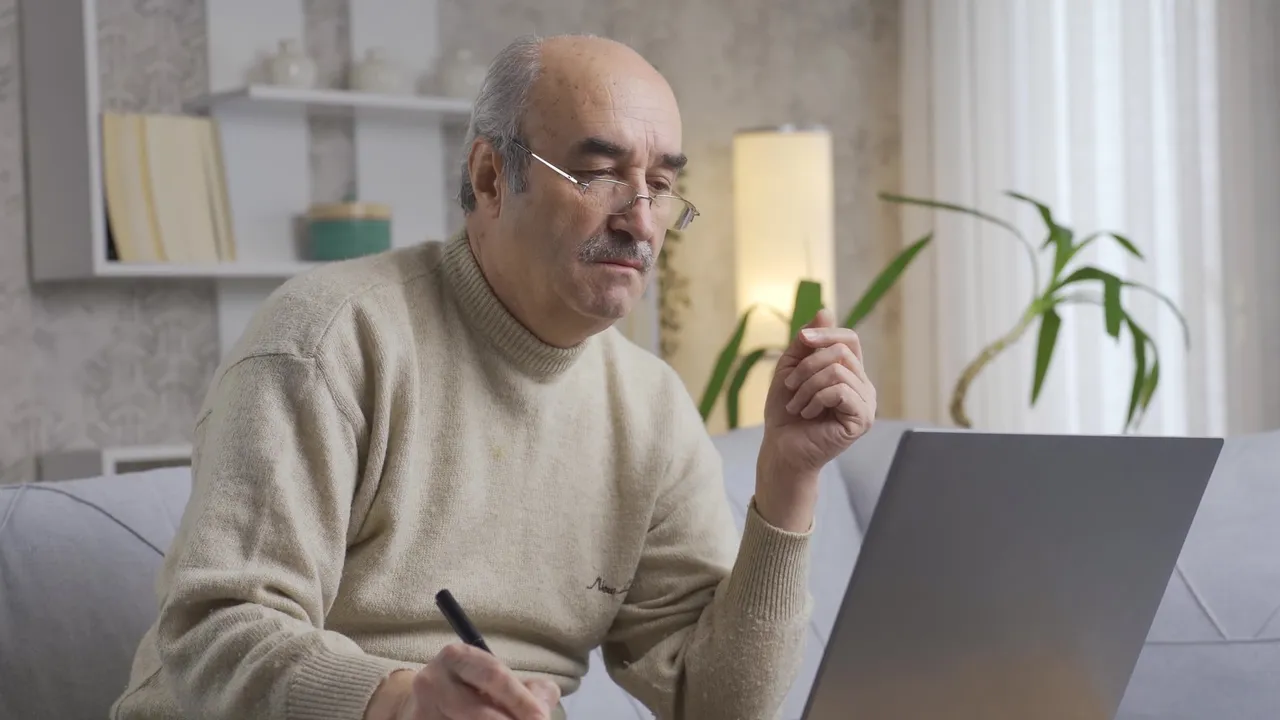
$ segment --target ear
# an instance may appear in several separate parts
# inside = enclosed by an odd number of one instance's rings
[[[477,138],[472,144],[468,159],[468,168],[476,199],[476,211],[497,217],[501,206],[503,187],[501,176],[504,161],[487,139]]]

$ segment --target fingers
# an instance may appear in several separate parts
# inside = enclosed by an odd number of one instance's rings
[[[500,661],[490,653],[458,643],[444,647],[438,657],[443,668],[455,678],[483,696],[488,701],[484,704],[506,712],[497,716],[505,720],[508,716],[517,720],[542,720],[549,717],[548,707]]]
[[[832,365],[842,365],[847,368],[863,381],[869,382],[862,364],[860,360],[849,345],[842,342],[817,350],[799,362],[795,368],[789,373],[785,380],[785,386],[791,390],[796,390],[818,372]]]
[[[807,419],[814,417],[825,407],[835,407],[835,405],[818,405],[815,412],[811,412],[815,407],[814,402],[819,395],[833,388],[847,388],[853,396],[864,402],[870,401],[863,394],[870,386],[845,365],[836,363],[830,364],[816,372],[799,387],[785,407],[790,414],[798,414]],[[828,393],[822,397],[831,398],[832,394]]]
[[[808,347],[816,349],[831,346],[838,343],[847,345],[853,352],[860,364],[863,359],[863,354],[860,339],[857,333],[850,328],[836,327],[819,327],[817,328],[806,328],[799,333],[797,338]]]
[[[864,421],[870,418],[865,418],[867,403],[849,385],[832,385],[818,391],[800,412],[801,417],[808,419],[815,418],[827,410],[832,410],[838,415],[850,418],[860,418]]]
[[[805,330],[813,330],[824,331],[829,328],[834,328],[835,324],[834,316],[828,308],[821,308],[812,320],[803,327],[800,333],[795,336],[783,354],[783,358],[779,363],[779,367],[787,367],[794,364],[812,352],[813,346],[803,338]]]
[[[806,328],[831,328],[835,326],[835,320],[834,315],[830,309],[823,307],[817,313],[813,319],[803,327]]]
[[[527,688],[536,696],[545,703],[548,710],[554,709],[560,700],[561,694],[559,686],[548,679],[538,678],[524,682]]]
[[[437,687],[432,698],[433,704],[443,718],[450,720],[474,719],[479,720],[512,720],[516,717],[494,707],[491,701],[470,686],[456,682],[446,682]]]

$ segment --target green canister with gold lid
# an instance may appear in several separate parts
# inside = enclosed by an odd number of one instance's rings
[[[342,260],[374,254],[391,249],[391,211],[389,206],[377,203],[361,202],[314,203],[308,211],[307,247],[309,258],[315,261]]]

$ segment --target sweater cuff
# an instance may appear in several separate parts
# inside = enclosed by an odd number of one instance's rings
[[[753,498],[747,510],[744,531],[737,559],[728,584],[727,599],[748,615],[767,620],[774,620],[796,616],[806,611],[808,602],[807,582],[810,540],[814,528],[804,533],[789,532],[770,525],[758,512]]]
[[[383,680],[396,670],[419,670],[423,665],[367,655],[340,653],[326,648],[304,660],[297,670],[289,686],[288,713],[289,720],[361,720],[375,691]]]

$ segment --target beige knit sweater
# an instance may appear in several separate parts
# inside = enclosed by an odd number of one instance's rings
[[[518,323],[491,292],[463,236],[327,267],[289,282],[268,301],[216,377],[196,427],[193,494],[157,585],[162,610],[137,652],[129,685],[112,712],[119,719],[359,719],[379,681],[395,668],[418,668],[456,636],[434,606],[435,591],[448,587],[463,604],[495,653],[523,677],[548,676],[570,694],[588,668],[588,652],[601,645],[614,679],[661,718],[749,720],[774,716],[798,668],[810,604],[806,586],[809,538],[771,527],[752,509],[740,544],[727,504],[718,456],[684,387],[668,366],[609,330],[570,350],[545,345]]]

